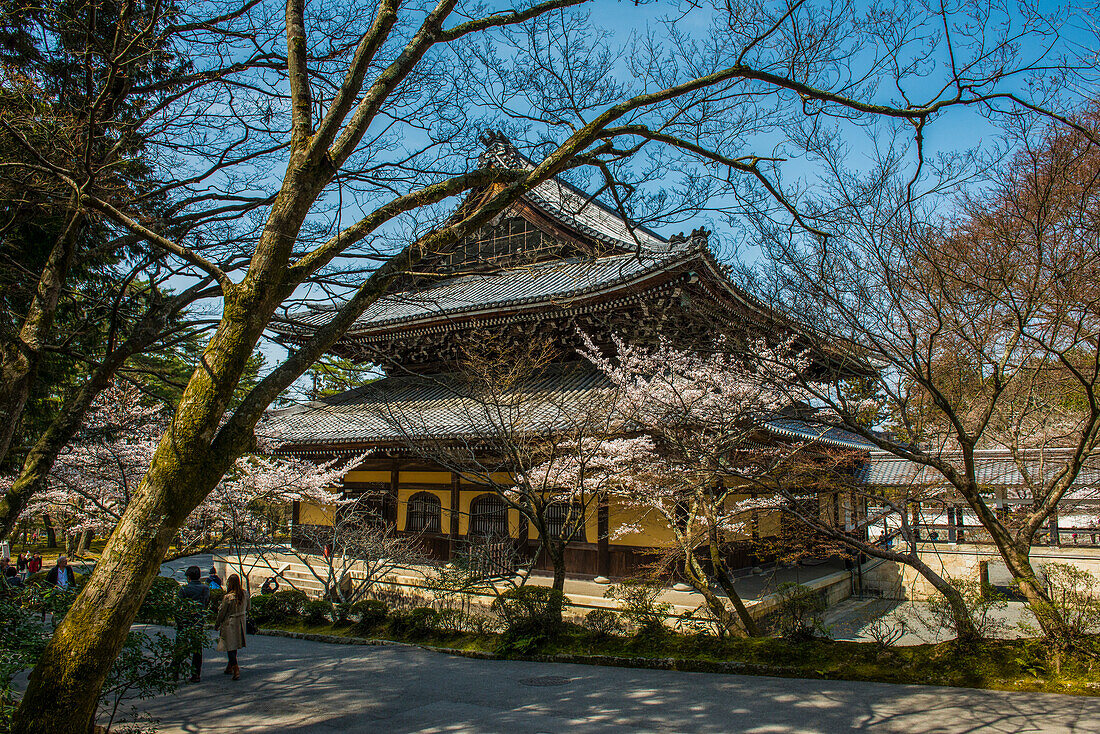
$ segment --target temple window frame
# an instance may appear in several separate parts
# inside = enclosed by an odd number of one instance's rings
[[[409,497],[406,507],[405,531],[410,532],[442,533],[442,504],[440,498],[434,493],[427,491],[418,491]]]
[[[469,525],[466,536],[476,538],[505,539],[511,536],[509,529],[508,505],[502,498],[493,493],[482,493],[471,499],[469,515]],[[491,504],[495,506],[488,513],[478,507],[482,504]],[[495,527],[487,528],[483,527],[490,524]]]

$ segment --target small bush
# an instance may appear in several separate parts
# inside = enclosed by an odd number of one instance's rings
[[[508,627],[533,627],[540,628],[544,631],[552,631],[560,625],[560,612],[564,604],[562,591],[542,586],[521,586],[510,589],[494,599],[492,607]]]
[[[778,602],[774,617],[779,634],[783,637],[795,641],[805,641],[820,637],[827,637],[827,631],[822,623],[827,605],[825,600],[821,594],[805,586],[792,582],[787,582],[779,586],[777,590]]]
[[[273,599],[271,612],[273,616],[272,621],[286,621],[300,616],[308,599],[307,595],[301,591],[292,589],[276,592],[272,595]]]
[[[156,576],[140,607],[137,617],[138,621],[155,624],[166,625],[172,623],[177,612],[185,613],[179,596],[180,584],[173,578],[162,576]]]
[[[592,634],[600,637],[604,637],[622,634],[625,630],[625,624],[620,614],[608,609],[597,609],[591,611],[584,617],[583,626]]]
[[[278,621],[275,614],[275,602],[273,594],[262,594],[250,598],[250,603],[249,614],[257,624],[261,623]],[[220,591],[211,593],[211,609],[216,614],[217,606],[214,602],[214,593],[219,593],[218,604],[224,592]]]
[[[495,599],[492,607],[506,627],[498,641],[497,651],[502,654],[526,654],[540,647],[558,634],[562,626],[561,615],[564,599],[560,591],[548,587],[534,586],[521,586],[509,590]]]
[[[209,601],[207,605],[207,609],[212,615],[216,615],[218,609],[225,594],[224,589],[219,589],[215,590],[211,590]],[[250,600],[250,611],[252,603],[258,598],[253,596]]]
[[[419,607],[409,611],[396,614],[390,618],[390,629],[395,635],[414,637],[424,636],[437,630],[439,623],[439,613],[428,607]]]
[[[663,622],[672,611],[672,605],[658,600],[665,587],[658,581],[653,579],[629,579],[617,584],[610,586],[604,594],[605,598],[613,599],[618,602],[624,619],[640,635],[662,634],[667,630]]]
[[[1071,564],[1051,562],[1043,565],[1041,570],[1046,581],[1051,602],[1054,608],[1069,626],[1073,634],[1077,636],[1095,634],[1100,630],[1100,582],[1088,571]]]
[[[977,580],[957,579],[949,579],[949,584],[958,590],[969,613],[973,624],[982,638],[986,638],[1003,634],[1008,625],[994,613],[1007,608],[1007,598],[992,588],[984,588]],[[945,596],[937,593],[930,596],[925,607],[927,618],[919,617],[920,623],[931,632],[937,632],[941,629],[949,629],[958,634],[950,606]]]
[[[386,620],[389,613],[388,605],[383,601],[371,599],[357,602],[351,605],[350,614],[357,619],[355,626],[358,630],[369,631],[381,626]]]
[[[323,625],[329,622],[329,615],[331,611],[331,607],[330,603],[322,600],[311,600],[304,603],[302,613],[302,619],[305,624],[312,626],[318,626]]]

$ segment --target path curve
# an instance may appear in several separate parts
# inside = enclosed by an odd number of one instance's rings
[[[349,646],[257,635],[241,653],[242,680],[235,682],[222,675],[224,656],[208,651],[202,683],[182,686],[174,695],[138,703],[160,721],[160,732],[196,734],[218,733],[447,732],[747,732],[757,734],[794,734],[849,731],[954,734],[977,732],[1100,732],[1100,698],[890,684],[774,678],[461,658],[404,646]]]

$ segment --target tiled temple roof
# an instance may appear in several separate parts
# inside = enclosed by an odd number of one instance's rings
[[[602,242],[633,251],[640,249],[657,253],[666,252],[675,247],[675,243],[642,226],[628,226],[618,212],[585,192],[555,176],[540,183],[523,197],[527,202],[559,222]],[[507,138],[499,134],[490,132],[481,139],[486,148],[479,160],[480,164],[534,170],[535,163],[517,151]]]
[[[335,445],[351,443],[399,443],[411,439],[461,439],[489,435],[501,428],[486,416],[484,404],[470,397],[463,381],[454,374],[426,376],[397,376],[383,378],[353,390],[300,406],[272,412],[271,427],[285,445],[312,444]],[[551,370],[517,397],[514,405],[522,407],[523,426],[508,426],[510,430],[526,429],[534,433],[568,429],[571,418],[609,386],[603,374],[586,365],[566,365]]]
[[[979,484],[991,487],[1022,488],[1026,486],[1020,463],[1035,480],[1048,481],[1063,467],[1068,449],[1054,449],[1024,453],[1019,461],[1006,450],[975,450],[976,473]],[[905,459],[885,451],[871,451],[856,477],[863,483],[881,486],[913,487],[918,486],[932,487],[946,485],[946,481],[937,470]],[[1100,462],[1093,461],[1086,464],[1074,484],[1082,488],[1100,486]],[[962,466],[961,455],[946,452],[942,457],[961,470]]]
[[[385,377],[353,390],[306,404],[272,412],[271,427],[286,446],[392,443],[421,439],[472,439],[499,431],[500,425],[487,419],[483,405],[469,397],[461,379],[451,373],[442,375]],[[574,419],[611,387],[605,376],[587,363],[557,366],[515,398],[501,396],[501,403],[521,409],[526,429],[536,432],[551,432],[569,429]],[[833,448],[866,449],[868,444],[852,434],[837,428],[817,426],[792,418],[769,418],[760,423],[762,429],[780,439],[805,441]]]
[[[393,326],[410,326],[424,322],[476,314],[482,311],[499,311],[550,304],[559,305],[628,286],[641,279],[706,257],[697,247],[682,246],[668,252],[620,255],[593,259],[547,261],[495,272],[459,275],[422,290],[391,294],[378,299],[354,322],[346,337],[353,338]],[[272,324],[276,331],[288,335],[320,326],[331,317],[332,307],[325,307],[294,314],[281,323]]]
[[[820,443],[833,448],[849,449],[860,451],[868,451],[874,448],[874,444],[855,433],[833,426],[817,424],[792,418],[776,418],[768,421],[764,424],[769,433],[782,438]]]

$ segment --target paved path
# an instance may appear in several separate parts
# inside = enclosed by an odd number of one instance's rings
[[[448,732],[746,732],[768,734],[862,731],[914,733],[1025,732],[1100,732],[1100,698],[1014,693],[932,687],[718,675],[457,658],[413,648],[331,645],[270,637],[254,637],[241,653],[242,679],[236,683],[223,676],[224,656],[208,651],[203,683],[185,686],[173,695],[143,702],[165,733],[225,733]]]

